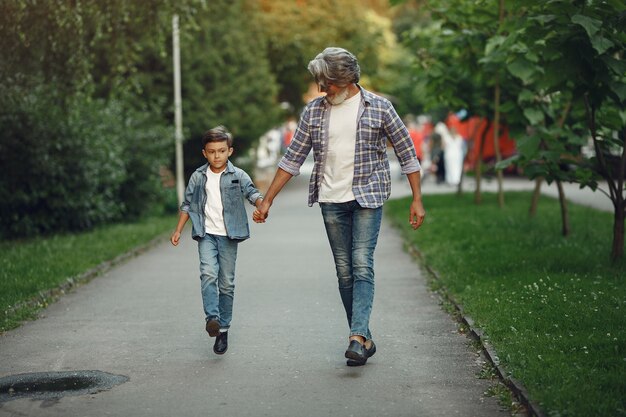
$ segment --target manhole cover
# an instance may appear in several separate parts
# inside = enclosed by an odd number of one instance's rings
[[[0,378],[0,403],[20,398],[46,399],[57,398],[70,395],[80,395],[91,394],[110,389],[114,386],[128,381],[128,377],[121,375],[115,375],[100,371],[89,370],[85,371],[50,372],[18,374]]]

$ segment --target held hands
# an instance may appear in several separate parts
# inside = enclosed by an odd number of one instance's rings
[[[266,220],[269,214],[269,211],[270,205],[267,201],[263,200],[262,200],[260,204],[257,205],[257,209],[255,210],[253,214],[253,218],[254,222],[259,223],[265,223]]]
[[[414,230],[418,229],[422,224],[424,220],[426,214],[421,201],[413,201],[410,206],[410,211],[409,222]]]

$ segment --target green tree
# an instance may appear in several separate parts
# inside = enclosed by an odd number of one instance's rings
[[[149,8],[143,1],[110,0],[106,2],[87,0],[78,3],[59,0],[7,0],[0,5],[0,72],[1,86],[20,86],[27,88],[42,84],[53,86],[66,97],[77,91],[91,94],[96,90],[98,96],[108,98],[112,91],[131,85],[128,81],[143,62],[141,52],[149,44],[161,44],[161,49],[169,47],[163,42],[170,29],[170,25],[163,25],[163,18],[176,12],[189,16],[195,12],[194,1],[190,0],[175,3],[168,0],[153,0]]]
[[[235,147],[238,155],[245,153],[265,131],[279,122],[281,113],[277,100],[278,87],[265,54],[266,42],[260,27],[259,8],[253,0],[224,1],[220,0],[204,3],[192,2],[196,6],[184,8],[180,20],[181,69],[182,83],[183,121],[186,141],[185,164],[188,172],[200,162],[199,141],[204,131],[219,124],[225,125],[235,135]],[[172,89],[171,15],[161,14],[159,26],[168,28],[165,34],[155,34],[144,42],[142,47],[137,49],[136,68],[122,81],[132,94],[126,93],[124,99],[139,107],[155,109],[163,120],[169,123],[173,121]],[[162,40],[155,41],[157,35]]]
[[[119,100],[111,92],[125,90],[121,82],[127,75],[124,68],[105,65],[104,55],[116,56],[130,68],[137,64],[121,45],[133,45],[136,40],[130,36],[134,27],[145,27],[144,33],[154,33],[157,14],[144,11],[145,6],[139,2],[101,2],[90,0],[81,2],[12,0],[2,3],[0,18],[0,152],[3,166],[8,173],[0,182],[1,235],[11,237],[32,233],[41,233],[88,228],[103,222],[138,216],[162,204],[158,168],[166,162],[167,153],[165,145],[169,134],[158,114],[134,109],[130,103]],[[168,2],[160,2],[155,9],[166,10]],[[97,74],[110,74],[105,83]],[[118,42],[110,41],[115,34]]]
[[[237,151],[246,150],[266,131],[280,121],[280,109],[277,102],[278,87],[265,54],[266,43],[260,29],[259,14],[252,1],[241,0],[210,1],[206,8],[196,15],[193,22],[181,21],[181,29],[185,32],[181,42],[183,110],[184,125],[192,137],[200,136],[206,130],[221,123],[232,131],[236,139]]]
[[[506,114],[505,120],[507,125],[515,124],[519,118],[519,110],[514,99],[518,90],[517,84],[496,64],[498,50],[494,47],[501,38],[501,26],[498,7],[491,3],[460,0],[445,1],[431,1],[420,10],[429,17],[405,32],[405,43],[408,48],[415,51],[417,67],[413,75],[424,89],[424,102],[426,110],[465,108],[469,115],[483,117],[489,121],[489,125],[481,132],[475,132],[472,145],[478,147],[480,156],[486,140],[496,140],[485,136],[489,126],[500,113]],[[482,161],[479,157],[475,166],[476,187],[475,194],[476,204],[481,202]],[[500,202],[503,203],[502,190],[500,185]],[[499,91],[499,99],[495,101],[496,91]]]
[[[158,171],[173,150],[173,136],[168,128],[172,121],[171,18],[177,12],[182,21],[184,119],[189,137],[197,138],[212,125],[225,124],[235,135],[237,148],[240,153],[277,120],[276,84],[265,55],[265,41],[259,28],[258,9],[252,0],[202,2],[196,0],[143,2],[127,0],[66,2],[62,0],[12,0],[2,3],[0,17],[0,120],[3,126],[0,138],[3,162],[23,171],[21,176],[6,176],[0,184],[2,220],[27,217],[35,223],[7,221],[11,224],[28,225],[21,232],[83,228],[129,215],[139,215],[151,206],[161,187]],[[47,162],[37,167],[30,148],[42,152]],[[51,175],[42,182],[39,167],[49,167]],[[33,183],[41,186],[32,194]]]
[[[423,77],[431,107],[438,102],[453,108],[466,107],[471,114],[496,115],[512,127],[518,140],[519,155],[496,166],[498,170],[517,161],[531,178],[544,178],[559,184],[564,234],[568,229],[566,204],[560,183],[564,181],[572,181],[596,189],[601,178],[608,184],[608,195],[615,206],[612,259],[623,257],[625,204],[624,172],[626,168],[626,154],[624,144],[626,114],[624,110],[626,66],[623,62],[626,35],[622,29],[625,22],[623,1],[521,1],[517,0],[499,1],[499,8],[488,2],[451,1],[430,1],[427,9],[432,17],[432,24],[414,28],[408,32],[408,45],[416,51],[417,60],[424,69]],[[581,147],[588,139],[592,140],[594,156],[587,157],[581,153]]]
[[[349,50],[357,56],[364,77],[375,77],[380,63],[380,46],[385,44],[383,28],[378,24],[364,24],[364,20],[371,23],[375,20],[373,14],[385,11],[378,1],[356,2],[345,0],[260,0],[263,30],[268,41],[267,54],[272,70],[280,86],[279,99],[290,104],[294,112],[298,113],[302,106],[302,96],[307,90],[312,78],[306,69],[309,61],[325,48],[329,46],[338,46]]]
[[[530,177],[543,177],[550,181],[569,181],[596,189],[601,178],[606,181],[608,192],[604,191],[612,201],[615,209],[611,258],[615,260],[624,256],[624,223],[626,204],[624,177],[626,169],[626,148],[624,144],[626,117],[624,102],[626,98],[626,66],[623,62],[626,39],[623,29],[626,19],[619,12],[624,10],[624,1],[582,2],[549,2],[531,1],[520,6],[515,20],[511,20],[511,31],[505,42],[509,45],[506,61],[508,71],[522,81],[524,87],[519,96],[519,103],[525,106],[524,114],[532,128],[532,133],[520,139],[519,156],[501,165],[516,162],[523,166]],[[587,157],[579,151],[591,139],[593,156]],[[563,165],[575,168],[563,170]]]

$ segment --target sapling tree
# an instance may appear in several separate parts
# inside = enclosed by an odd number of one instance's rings
[[[623,60],[626,38],[623,28],[626,22],[623,12],[624,5],[621,1],[592,2],[576,1],[572,2],[546,1],[526,1],[507,41],[516,46],[510,49],[508,69],[525,84],[517,100],[525,107],[524,114],[533,128],[519,142],[519,154],[499,166],[515,163],[523,165],[527,175],[532,178],[542,177],[549,181],[563,181],[574,182],[606,194],[612,201],[614,208],[613,241],[610,259],[617,260],[624,256],[624,222],[626,207],[624,176],[626,169],[626,150],[624,144],[626,124],[626,111],[623,104],[626,99],[626,64]],[[588,155],[581,152],[581,147],[591,142],[592,153]],[[600,180],[605,182],[607,189],[600,187]]]

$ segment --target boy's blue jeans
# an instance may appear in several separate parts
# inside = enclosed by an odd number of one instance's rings
[[[198,241],[198,246],[200,265],[201,292],[206,320],[215,319],[219,321],[222,330],[226,330],[231,326],[234,292],[235,267],[237,255],[238,242],[225,236],[207,234]]]
[[[338,280],[339,290],[350,328],[350,336],[359,335],[368,339],[372,338],[369,326],[369,322],[374,296],[374,251],[376,246],[382,219],[382,206],[375,209],[362,208],[355,200],[343,203],[320,203],[322,213],[327,234],[334,258]]]

